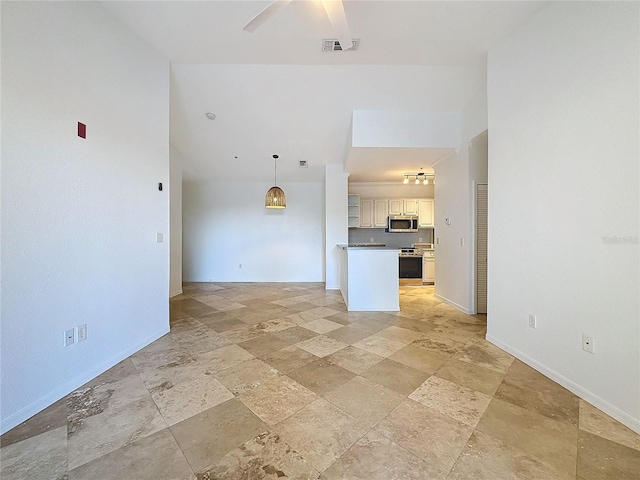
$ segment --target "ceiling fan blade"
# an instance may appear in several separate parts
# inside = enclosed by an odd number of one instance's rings
[[[342,50],[347,50],[352,48],[352,39],[342,0],[323,0],[322,3],[340,43]]]
[[[275,0],[271,3],[247,24],[242,29],[248,32],[252,32],[265,22],[278,11],[290,3],[293,0]]]

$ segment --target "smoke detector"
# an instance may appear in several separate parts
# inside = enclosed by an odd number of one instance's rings
[[[343,51],[342,47],[337,39],[322,39],[322,51],[324,52],[339,51]],[[353,51],[357,50],[361,39],[352,38],[352,47],[345,51]]]

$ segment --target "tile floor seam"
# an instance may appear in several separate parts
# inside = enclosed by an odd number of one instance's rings
[[[378,420],[375,424],[371,426],[369,431],[372,430],[392,412],[397,406],[396,406],[386,414]],[[338,405],[334,403],[329,399],[322,397],[326,400],[344,413],[348,415],[353,416],[346,411]]]
[[[561,422],[544,416],[534,411],[529,411],[529,413],[535,416],[545,417],[543,419],[553,424],[557,424],[558,428],[564,427],[567,429],[574,429],[575,439],[576,465],[579,463],[578,446],[579,429]],[[501,442],[505,442],[505,439],[498,437],[491,432],[485,430],[481,419],[476,428],[476,430]],[[519,446],[512,443],[510,447],[529,457],[537,459],[541,461],[545,461],[538,457],[538,455],[532,452],[523,449]],[[519,409],[527,411],[528,409],[512,403],[508,401],[493,397],[492,401],[496,400],[499,402],[504,402],[510,405],[516,409]],[[545,462],[550,463],[550,460]],[[577,469],[575,473],[577,476]]]
[[[371,427],[354,441],[352,443],[345,451],[326,467],[320,471],[321,474],[325,472],[330,466],[341,458],[351,448],[361,439],[365,437],[374,427]],[[332,404],[336,408],[342,412],[343,414],[352,419],[357,423],[360,423],[360,421],[347,412],[344,411],[338,407]],[[284,419],[280,422],[278,424],[285,422],[289,417],[286,419]],[[324,401],[329,401],[323,398]],[[304,408],[307,406],[303,407]]]
[[[259,418],[260,418],[259,414],[253,410],[250,406],[245,403],[242,398],[242,394],[239,394],[236,398],[241,402]],[[308,403],[301,406],[297,409],[275,424],[282,422],[287,419],[299,411],[306,407]],[[293,379],[287,376],[286,374],[282,373],[282,376],[286,377],[293,382],[298,383]],[[274,426],[267,423],[267,424],[271,429]],[[311,392],[320,397],[320,396],[309,390]],[[314,401],[313,399],[310,403]],[[302,385],[305,389],[304,385]]]
[[[343,454],[339,456],[333,461],[325,468],[321,471],[320,470],[321,475],[325,473],[328,469],[330,469],[333,464],[340,461],[343,457],[345,455],[363,438],[370,432],[374,429],[372,427],[354,442]],[[340,410],[344,413],[347,413],[342,410]]]
[[[182,456],[189,467],[191,471],[191,475],[195,475],[196,473],[187,458],[183,450],[170,427],[168,425],[167,428],[166,428],[180,451]]]
[[[515,450],[522,455],[527,457],[532,458],[544,463],[549,463],[538,458],[530,453],[525,451],[518,447],[513,445],[508,446],[514,450]],[[472,436],[479,432],[483,435],[489,437],[497,442],[505,443],[502,439],[478,429],[474,429],[471,435]],[[468,441],[459,456],[456,460],[456,464],[461,459],[464,449],[468,445]],[[577,466],[576,468],[576,472],[575,476],[577,477]],[[578,463],[576,460],[576,464]]]

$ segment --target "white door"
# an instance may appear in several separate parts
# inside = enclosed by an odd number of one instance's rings
[[[477,313],[487,313],[487,295],[488,233],[488,187],[485,183],[476,187],[476,309]]]

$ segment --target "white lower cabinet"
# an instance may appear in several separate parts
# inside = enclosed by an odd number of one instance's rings
[[[433,252],[425,252],[423,259],[423,283],[435,283],[435,257]]]

